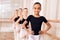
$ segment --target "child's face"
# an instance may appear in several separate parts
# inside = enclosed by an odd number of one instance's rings
[[[23,11],[23,15],[28,15],[28,9],[24,9]]]
[[[37,14],[35,15],[39,14],[39,13],[41,10],[41,6],[39,4],[35,4],[33,7],[34,14]]]
[[[18,15],[22,15],[22,10],[20,9],[19,8]]]

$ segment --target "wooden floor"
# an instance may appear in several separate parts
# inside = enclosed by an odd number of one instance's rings
[[[14,36],[13,32],[0,32],[0,40],[14,40]]]
[[[14,40],[14,33],[12,32],[0,32],[0,40]],[[59,38],[56,36],[48,33],[48,36],[52,37],[53,38],[55,39],[53,40],[60,40],[60,38]]]

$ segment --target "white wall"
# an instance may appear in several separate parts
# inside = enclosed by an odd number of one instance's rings
[[[60,13],[60,0],[47,0],[46,3],[46,7],[45,11],[46,9],[45,14],[46,18],[52,20],[58,20],[59,19],[60,21],[60,15],[59,17]],[[56,35],[60,37],[60,31],[59,33],[60,28],[60,24],[59,26],[60,23],[54,23],[51,22],[52,27],[49,32]],[[45,40],[47,40],[52,38],[47,38],[46,36],[47,39]]]
[[[60,0],[58,0],[57,7],[57,11],[56,16],[57,14],[57,19],[60,20]],[[56,35],[60,37],[60,31],[59,33],[60,29],[60,23],[58,23],[56,29]]]

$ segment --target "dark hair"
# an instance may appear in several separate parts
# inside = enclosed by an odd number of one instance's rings
[[[18,11],[18,9],[15,10]]]
[[[25,8],[23,9],[27,9],[29,8]]]
[[[22,11],[22,8],[18,8],[21,9]]]
[[[39,4],[41,7],[41,3],[37,2],[35,2],[33,6],[37,4]]]
[[[41,11],[41,3],[37,2],[35,2],[33,6],[37,4],[39,4],[40,5],[40,9]]]

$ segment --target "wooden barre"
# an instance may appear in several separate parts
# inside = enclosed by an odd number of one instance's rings
[[[52,38],[56,40],[60,40],[60,38],[57,36],[53,34],[47,33],[45,34]]]
[[[60,20],[47,20],[50,22],[60,23]]]
[[[0,22],[12,22],[8,19],[10,18],[2,19],[1,17]],[[60,23],[60,20],[47,20],[50,22]]]

